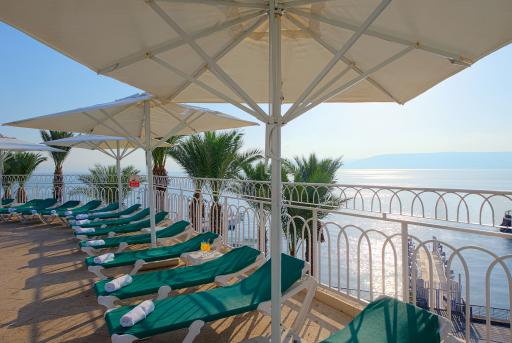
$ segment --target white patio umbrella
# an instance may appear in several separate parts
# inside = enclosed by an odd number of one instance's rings
[[[41,116],[4,124],[10,126],[76,132],[90,134],[126,137],[132,144],[145,150],[148,181],[148,206],[150,210],[151,238],[152,245],[156,247],[155,212],[155,201],[154,197],[152,151],[156,148],[166,145],[169,138],[176,135],[186,135],[201,132],[235,128],[256,125],[256,123],[244,120],[219,112],[198,107],[183,105],[157,99],[148,94],[139,94],[116,101],[49,115]]]
[[[62,150],[44,145],[42,144],[38,144],[25,141],[10,137],[7,137],[0,134],[0,201],[2,199],[3,187],[3,174],[4,162],[6,159],[8,152],[25,151],[39,151],[58,152],[62,152]],[[1,201],[0,202],[0,207],[2,206]]]
[[[80,135],[72,137],[49,141],[43,143],[50,146],[57,146],[79,148],[99,151],[116,160],[116,164],[118,195],[119,203],[121,203],[123,198],[122,176],[121,161],[136,150],[140,146],[133,144],[135,143],[125,137],[113,136],[89,135]],[[160,142],[157,140],[153,140],[153,145],[159,144],[161,146],[172,146],[165,142]]]
[[[272,167],[272,214],[271,237],[272,277],[272,342],[279,341],[281,221],[280,201],[281,131],[282,126],[323,102],[393,102],[402,104],[510,42],[512,38],[512,0],[429,0],[120,0],[102,1],[56,0],[49,3],[33,0],[17,0],[0,2],[0,19],[17,28],[97,72],[125,82],[162,98],[180,102],[203,103],[227,102],[249,113],[266,124]],[[281,103],[290,103],[291,107],[282,116]],[[257,103],[270,103],[268,114]],[[403,269],[405,287],[408,282]],[[316,229],[311,234],[316,239]]]

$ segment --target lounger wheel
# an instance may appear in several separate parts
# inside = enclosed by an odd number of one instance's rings
[[[91,273],[95,274],[96,276],[102,280],[106,279],[107,278],[101,271],[105,268],[101,266],[89,266],[88,269]]]
[[[170,293],[171,293],[172,289],[170,286],[166,285],[162,286],[158,289],[158,295],[157,300],[161,300],[166,298],[169,297]]]
[[[128,243],[126,242],[121,242],[119,245],[117,250],[116,253],[119,253],[123,251],[128,247]]]
[[[129,274],[132,275],[136,274],[142,267],[142,266],[147,263],[143,260],[137,260],[135,263],[133,268]]]
[[[98,300],[97,298],[98,304],[99,304],[106,307],[108,309],[112,309],[116,307],[115,304],[115,302],[119,300],[119,298],[114,296],[109,296],[98,296]]]
[[[200,320],[195,320],[197,321],[192,322],[190,326],[187,334],[183,341],[183,343],[192,343],[197,336],[198,334],[199,336],[200,331],[205,324],[205,322]]]
[[[94,249],[91,247],[83,247],[82,246],[81,251],[86,253],[89,256],[96,256],[95,249]]]
[[[132,335],[126,334],[119,335],[117,334],[113,334],[111,337],[111,339],[112,343],[131,343],[137,340],[138,338]]]

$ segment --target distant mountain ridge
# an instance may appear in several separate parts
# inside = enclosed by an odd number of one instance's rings
[[[442,152],[440,153],[425,153],[403,154],[393,154],[379,155],[364,159],[348,161],[343,168],[354,169],[512,169],[512,152]]]

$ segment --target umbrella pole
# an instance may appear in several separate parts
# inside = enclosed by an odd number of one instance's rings
[[[281,111],[281,32],[281,13],[275,10],[277,1],[271,0],[270,5],[269,21],[270,67],[270,97],[271,101],[270,110],[272,124],[270,128],[271,132],[271,192],[272,196],[271,205],[271,232],[270,237],[271,261],[271,343],[281,342],[281,229],[281,199],[282,193],[281,170],[281,128],[282,124]]]
[[[121,161],[120,145],[119,141],[116,141],[116,168],[117,172],[118,200],[120,206],[124,207],[123,198],[122,178]]]
[[[147,173],[148,181],[147,179],[148,189],[148,206],[150,210],[150,221],[151,243],[151,247],[156,247],[156,238],[155,215],[154,186],[153,185],[153,167],[152,158],[151,135],[150,108],[150,103],[146,100],[144,103],[145,134],[145,143],[146,159]]]
[[[0,208],[3,207],[3,177],[4,159],[4,152],[2,151],[0,151]]]

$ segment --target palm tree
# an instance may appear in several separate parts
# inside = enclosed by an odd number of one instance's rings
[[[293,257],[297,252],[298,248],[304,236],[304,252],[313,267],[313,257],[310,253],[310,230],[304,230],[305,223],[312,223],[314,209],[326,210],[339,207],[345,200],[331,192],[336,179],[336,173],[342,165],[341,158],[319,160],[314,153],[307,157],[296,157],[292,160],[284,160],[282,168],[281,181],[299,183],[284,188],[282,198],[283,203],[282,228],[287,239],[289,252]],[[244,168],[245,180],[270,181],[271,167],[260,163]],[[256,191],[256,194],[249,194],[258,197],[270,197],[269,191],[262,187],[250,191]],[[318,211],[318,220],[326,217],[328,211]],[[319,232],[318,238],[322,240],[320,220],[316,228]],[[317,187],[303,184],[306,183],[319,183],[324,185]],[[260,206],[256,202],[248,200],[249,204],[254,207]],[[294,207],[293,203],[300,202],[300,208]],[[265,205],[265,210],[270,211],[270,205]]]
[[[11,159],[13,154],[11,153],[7,153],[4,158],[3,161],[3,176],[4,176],[1,181],[2,181],[2,188],[4,192],[3,197],[3,199],[11,199],[12,197],[11,189],[13,181],[9,176],[14,174],[12,169],[12,165],[11,163],[7,163],[7,160]]]
[[[208,178],[216,180],[210,180],[204,185],[199,180],[196,180],[196,189],[194,193],[194,198],[189,207],[191,220],[194,227],[198,228],[200,215],[199,214],[203,206],[201,200],[201,190],[203,186],[209,187],[212,193],[213,201],[211,208],[210,217],[211,229],[218,230],[222,225],[222,206],[219,202],[219,198],[224,186],[223,182],[218,179],[229,179],[239,177],[243,167],[261,158],[261,150],[254,149],[242,152],[243,142],[243,133],[237,130],[232,130],[219,133],[215,132],[207,132],[203,134],[190,136],[184,140],[169,153],[184,169],[190,177],[196,178]]]
[[[89,169],[89,175],[82,175],[78,179],[86,185],[76,189],[70,194],[83,194],[89,197],[99,198],[105,202],[121,202],[125,199],[119,199],[117,185],[113,180],[117,180],[117,170],[115,165],[107,166],[96,164],[94,167]],[[132,166],[124,167],[121,172],[122,180],[129,180],[131,176],[137,175],[141,172]],[[128,182],[124,182],[122,185],[122,194],[126,197],[130,190]],[[141,178],[141,182],[144,182],[143,178]]]
[[[287,208],[289,222],[285,224],[293,224],[294,231],[290,228],[288,235],[288,240],[291,247],[290,251],[296,252],[298,244],[304,236],[305,245],[304,248],[305,254],[311,265],[311,272],[313,272],[314,260],[314,255],[310,254],[312,239],[308,230],[301,232],[305,222],[309,221],[311,230],[317,230],[317,236],[320,241],[323,241],[322,229],[320,220],[327,216],[328,211],[318,211],[317,216],[318,220],[316,228],[312,227],[313,209],[322,209],[326,210],[339,207],[343,202],[342,198],[332,193],[332,186],[336,181],[336,173],[343,164],[341,158],[333,159],[325,159],[319,160],[315,154],[311,154],[307,159],[296,157],[291,161],[286,161],[287,169],[293,179],[294,183],[311,183],[324,184],[325,186],[316,187],[305,185],[294,185],[293,190],[284,189],[284,197],[288,203],[293,204],[294,202],[301,201],[301,208],[291,206]]]
[[[22,152],[17,152],[12,154],[10,158],[5,162],[7,175],[20,175],[18,182],[18,188],[16,196],[16,202],[22,203],[27,201],[27,197],[25,189],[25,185],[28,180],[38,166],[48,159],[38,153]]]
[[[167,157],[168,157],[171,151],[180,141],[182,137],[180,136],[173,136],[166,141],[172,146],[166,147],[159,147],[154,149],[152,153],[153,159],[153,178],[157,196],[157,201],[156,208],[160,210],[164,209],[165,201],[165,197],[163,196],[167,190],[168,182],[166,166]]]
[[[53,146],[57,148],[64,151],[62,152],[51,152],[51,156],[55,166],[54,172],[53,183],[53,197],[60,201],[62,198],[62,192],[64,184],[63,177],[63,164],[71,149],[71,147],[61,147]],[[41,138],[46,142],[54,140],[72,137],[75,135],[72,133],[63,131],[45,130],[40,130]]]

